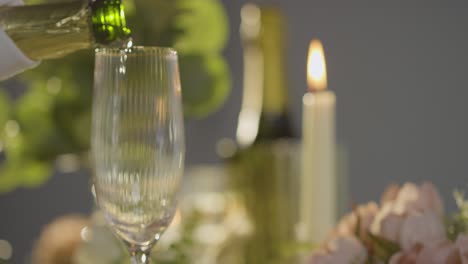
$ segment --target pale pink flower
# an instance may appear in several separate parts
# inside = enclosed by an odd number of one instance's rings
[[[340,237],[337,237],[327,243],[325,248],[321,250],[314,253],[310,259],[309,264],[324,264],[347,263],[364,264],[367,258],[367,251],[364,245],[358,240],[352,236],[344,236]]]
[[[421,194],[420,198],[420,202],[422,203],[423,208],[428,208],[433,210],[437,213],[442,216],[444,213],[444,209],[442,200],[440,194],[433,184],[428,182],[425,182],[421,185],[420,190]]]
[[[406,183],[401,188],[397,185],[390,185],[381,197],[381,209],[373,202],[359,206],[351,213],[342,218],[326,244],[321,250],[316,252],[310,260],[311,264],[320,263],[365,263],[367,256],[367,247],[371,241],[368,236],[369,232],[394,242],[401,246],[401,251],[392,256],[389,264],[424,264],[441,263],[468,264],[468,236],[459,238],[460,242],[456,244],[448,241],[446,235],[442,217],[444,211],[440,195],[431,183],[424,183],[419,186],[412,183]]]
[[[405,217],[397,214],[393,212],[393,205],[390,203],[386,203],[376,215],[373,222],[371,226],[371,232],[378,235],[383,237],[389,240],[397,243],[399,242],[400,234],[401,227]]]
[[[337,226],[334,232],[334,236],[351,236],[356,234],[356,231],[358,231],[359,237],[360,239],[367,240],[369,230],[374,218],[378,211],[378,205],[374,202],[370,202],[359,206],[352,212],[343,217]],[[359,218],[359,227],[357,227]]]
[[[417,232],[424,227],[424,223],[428,222],[433,224],[427,228],[437,228],[426,235],[440,235],[443,228],[441,223],[442,219],[443,209],[442,202],[439,194],[432,184],[428,183],[424,183],[420,186],[410,183],[405,183],[400,190],[397,186],[390,186],[382,197],[382,207],[375,217],[371,227],[371,232],[397,243],[401,242],[403,234],[408,232],[402,231],[403,226],[408,224],[410,229],[413,224],[423,224],[417,228],[410,230],[411,234],[404,237],[405,243]],[[404,244],[407,247],[411,247],[413,244]],[[411,215],[412,218],[409,223],[406,223]],[[423,215],[421,216],[415,219],[419,215]],[[417,223],[414,221],[420,221]]]
[[[399,185],[395,184],[390,184],[383,193],[381,197],[381,203],[382,205],[389,202],[393,202],[396,198],[398,194],[400,189]]]
[[[405,251],[401,251],[393,255],[389,261],[389,264],[415,264],[422,249],[422,245],[415,245],[409,250]]]
[[[442,221],[442,217],[432,211],[426,211],[422,213],[412,211],[408,216],[403,222],[401,227],[400,234],[400,245],[403,249],[408,250],[412,248],[415,244],[421,244],[425,246],[429,246],[431,245],[447,239],[444,226]]]
[[[68,216],[63,216],[56,219],[44,227],[38,240],[35,244],[32,255],[32,263],[37,264],[47,264],[68,263],[72,263],[72,258],[76,250],[82,242],[81,235],[81,231],[89,222],[88,218],[80,215],[66,215]]]
[[[411,211],[421,211],[432,210],[439,214],[439,215],[443,215],[444,209],[443,211],[442,201],[438,192],[431,183],[426,182],[419,187],[412,183],[407,183],[403,185],[398,194],[394,202],[394,212],[401,215]]]
[[[409,211],[417,201],[419,196],[419,189],[416,184],[410,183],[405,183],[401,188],[398,193],[396,198],[393,202],[392,205],[392,209],[396,214],[401,215],[402,215]]]
[[[460,256],[457,247],[450,241],[446,240],[430,246],[424,247],[419,254],[417,259],[416,264],[461,264]]]
[[[401,252],[398,252],[393,255],[392,256],[389,261],[389,264],[414,264],[417,256],[415,257],[413,257],[413,262],[408,261],[404,261],[403,259],[406,255],[405,256],[405,252],[399,251]]]
[[[468,234],[459,234],[456,240],[455,245],[457,248],[458,249],[462,264],[468,264]]]
[[[331,255],[329,254],[325,251],[316,251],[309,260],[309,263],[312,264],[332,264]]]
[[[341,219],[332,233],[331,239],[335,238],[333,237],[344,236],[352,236],[354,233],[356,229],[357,223],[357,218],[355,213],[351,212],[343,217]]]

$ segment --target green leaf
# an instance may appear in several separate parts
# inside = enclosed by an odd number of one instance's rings
[[[33,126],[38,126],[37,115],[43,115],[50,116],[53,99],[53,97],[45,91],[45,84],[35,83],[35,85],[29,88],[26,93],[21,96],[18,100],[15,105],[15,114],[19,122]]]
[[[52,169],[50,164],[46,162],[36,161],[30,160],[32,161],[26,161],[22,162],[20,170],[22,175],[22,182],[23,186],[28,187],[37,187],[44,183],[52,174]]]
[[[230,83],[228,67],[223,58],[219,55],[209,55],[205,56],[199,55],[181,55],[179,60],[180,62],[180,71],[184,112],[187,116],[196,117],[202,117],[217,110],[224,103],[230,92]]]
[[[54,103],[56,99],[55,95],[51,95],[39,88],[33,87],[20,98],[15,107],[16,112],[14,114],[20,129],[24,147],[19,155],[24,155],[34,159],[49,160],[49,162],[53,162],[57,155],[68,152],[72,152],[77,149],[70,146],[71,139],[64,136],[64,134],[57,125],[58,124],[54,118]],[[71,117],[66,122],[71,125],[76,124]]]
[[[455,191],[454,196],[458,209],[458,211],[450,217],[446,219],[446,225],[447,235],[450,240],[455,241],[460,233],[468,233],[468,201],[466,201],[464,197],[464,193],[459,191]]]
[[[174,22],[174,27],[182,33],[176,39],[175,44],[175,48],[182,53],[202,53],[217,53],[222,50],[226,42],[228,35],[228,22],[226,13],[221,3],[215,0],[178,0],[177,5],[179,9],[186,11],[177,16]]]
[[[136,12],[126,14],[129,27],[132,29],[132,34],[133,42],[138,45],[165,46],[173,46],[176,32],[172,29],[171,25],[176,17],[177,13],[176,1],[172,0],[133,0],[133,4]]]
[[[50,177],[52,172],[50,164],[46,162],[42,162],[34,160],[12,160],[7,158],[0,168],[0,192],[6,192],[11,191],[15,188],[19,186],[30,187],[36,187],[42,184]]]
[[[0,167],[0,193],[9,192],[15,189],[18,185],[18,180],[19,178],[17,174],[13,173],[10,171],[6,171],[4,167]]]
[[[48,179],[49,179],[52,174],[52,170],[50,164],[46,162],[35,161],[31,160],[32,161],[25,161],[20,164],[17,169],[19,173],[22,177],[22,185],[26,187],[37,187],[44,183]]]
[[[398,244],[395,243],[380,236],[372,234],[370,231],[368,234],[370,239],[372,243],[371,243],[373,247],[372,249],[375,257],[376,257],[385,263],[387,263],[393,255],[401,250],[401,249]]]
[[[0,90],[0,129],[3,129],[5,124],[11,117],[10,118],[11,112],[11,105],[9,101],[10,100],[9,97],[4,90]]]
[[[19,130],[18,133],[14,134],[5,133],[7,132],[2,133],[3,144],[3,148],[6,153],[7,158],[7,162],[9,160],[18,160],[22,159],[25,155],[27,148],[26,144],[25,143],[24,135]]]

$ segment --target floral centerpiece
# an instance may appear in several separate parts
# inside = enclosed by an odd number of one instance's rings
[[[430,183],[417,184],[407,183],[401,186],[391,185],[383,194],[379,203],[373,202],[357,206],[352,212],[344,216],[327,238],[305,261],[310,264],[468,264],[468,203],[460,192],[455,192],[455,199],[459,210],[451,215],[445,214],[442,200],[436,188]],[[152,254],[157,263],[172,264],[205,263],[245,263],[242,257],[242,251],[252,227],[245,210],[231,194],[213,193],[204,193],[184,198],[182,205],[172,224]],[[66,258],[70,263],[85,264],[89,263],[118,264],[128,263],[128,255],[106,226],[101,214],[97,213],[90,218],[73,216],[60,218],[46,227],[36,244],[33,254],[33,263],[40,264],[62,263]],[[291,251],[303,260],[304,252],[310,252],[310,247],[298,246]]]
[[[463,194],[456,192],[455,197],[459,211],[449,217],[444,214],[444,207],[438,191],[431,183],[424,183],[419,186],[412,183],[407,183],[402,186],[392,185],[383,193],[380,204],[373,202],[357,206],[352,213],[344,216],[323,244],[314,252],[309,261],[310,264],[330,263],[377,264],[383,263],[398,264],[444,264],[468,264],[468,202],[464,201]]]

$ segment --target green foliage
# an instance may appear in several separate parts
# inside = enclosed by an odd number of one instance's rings
[[[0,93],[0,125],[3,129],[0,133],[0,140],[3,150],[6,154],[3,161],[0,166],[0,192],[4,192],[12,190],[19,185],[31,187],[37,186],[46,180],[51,175],[51,165],[31,155],[33,150],[26,146],[39,142],[44,130],[48,126],[41,126],[40,121],[41,112],[48,107],[37,107],[36,103],[30,106],[39,112],[33,114],[39,118],[31,121],[32,128],[36,130],[38,134],[34,133],[29,137],[23,132],[21,124],[13,119],[22,116],[21,112],[16,110],[9,102],[8,96],[2,90]],[[26,97],[23,97],[24,100],[30,100]],[[39,125],[36,129],[33,125]],[[19,102],[16,106],[21,105]]]
[[[463,233],[468,234],[468,201],[464,197],[464,193],[457,191],[454,192],[454,197],[458,207],[458,211],[450,218],[446,222],[447,226],[446,231],[447,229],[447,234],[450,240],[455,241],[459,234]]]
[[[358,212],[356,211],[357,220],[356,227],[354,231],[354,236],[359,239],[361,243],[367,247],[368,251],[368,255],[365,264],[373,264],[388,263],[390,259],[393,255],[401,250],[400,246],[398,244],[383,237],[366,231],[362,229],[362,221],[360,216]],[[360,235],[364,233],[366,233],[365,238]]]
[[[89,150],[94,61],[93,52],[88,49],[57,60],[43,61],[40,66],[23,74],[18,77],[28,85],[26,92],[17,100],[12,102],[4,92],[0,90],[0,142],[6,155],[0,166],[0,192],[11,191],[19,186],[32,187],[40,185],[50,176],[55,160],[59,155],[72,153],[80,155]],[[136,45],[171,46],[178,48],[184,109],[187,117],[203,117],[215,111],[222,105],[229,93],[230,87],[229,68],[220,53],[226,42],[228,33],[227,18],[220,2],[215,0],[123,0],[129,26],[132,30],[132,37]],[[4,128],[9,124],[15,133],[7,133]],[[28,5],[45,1],[29,0]]]
[[[371,253],[368,259],[368,263],[388,263],[391,257],[395,254],[400,251],[400,249],[399,245],[395,243],[380,236],[375,235],[369,232],[368,235],[371,241],[372,248],[371,249]]]
[[[156,249],[152,253],[152,259],[155,260],[155,263],[166,264],[189,264],[194,262],[189,258],[190,251],[194,245],[193,237],[196,227],[201,224],[202,216],[199,212],[196,211],[191,214],[185,219],[180,233],[182,237],[177,241],[170,245],[169,249],[164,252],[162,252]]]
[[[174,46],[179,54],[181,80],[184,109],[185,115],[189,117],[203,117],[215,111],[222,105],[229,94],[230,88],[230,76],[228,66],[220,54],[227,40],[228,34],[228,26],[227,17],[220,2],[216,0],[158,0],[154,1],[146,0],[124,0],[124,4],[131,8],[127,12],[129,25],[132,30],[132,36],[136,44],[167,46]]]
[[[220,107],[229,92],[230,86],[230,82],[227,65],[223,58],[217,54],[208,54],[204,55],[198,54],[192,55],[182,55],[179,60],[181,65],[181,82],[184,88],[182,95],[184,108],[185,112],[199,117],[207,115],[211,111]]]
[[[11,107],[10,100],[7,94],[2,90],[0,90],[0,127],[4,128],[5,123],[9,120],[11,112]]]
[[[223,48],[228,36],[228,24],[227,19],[223,12],[223,8],[220,2],[213,0],[179,0],[177,3],[177,7],[186,12],[182,12],[174,24],[175,29],[185,33],[176,37],[175,48],[179,51],[185,54],[218,54]]]

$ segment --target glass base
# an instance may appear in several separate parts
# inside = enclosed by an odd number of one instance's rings
[[[149,252],[145,251],[137,251],[133,252],[130,252],[131,258],[130,256],[131,262],[131,264],[148,264],[150,263]]]

